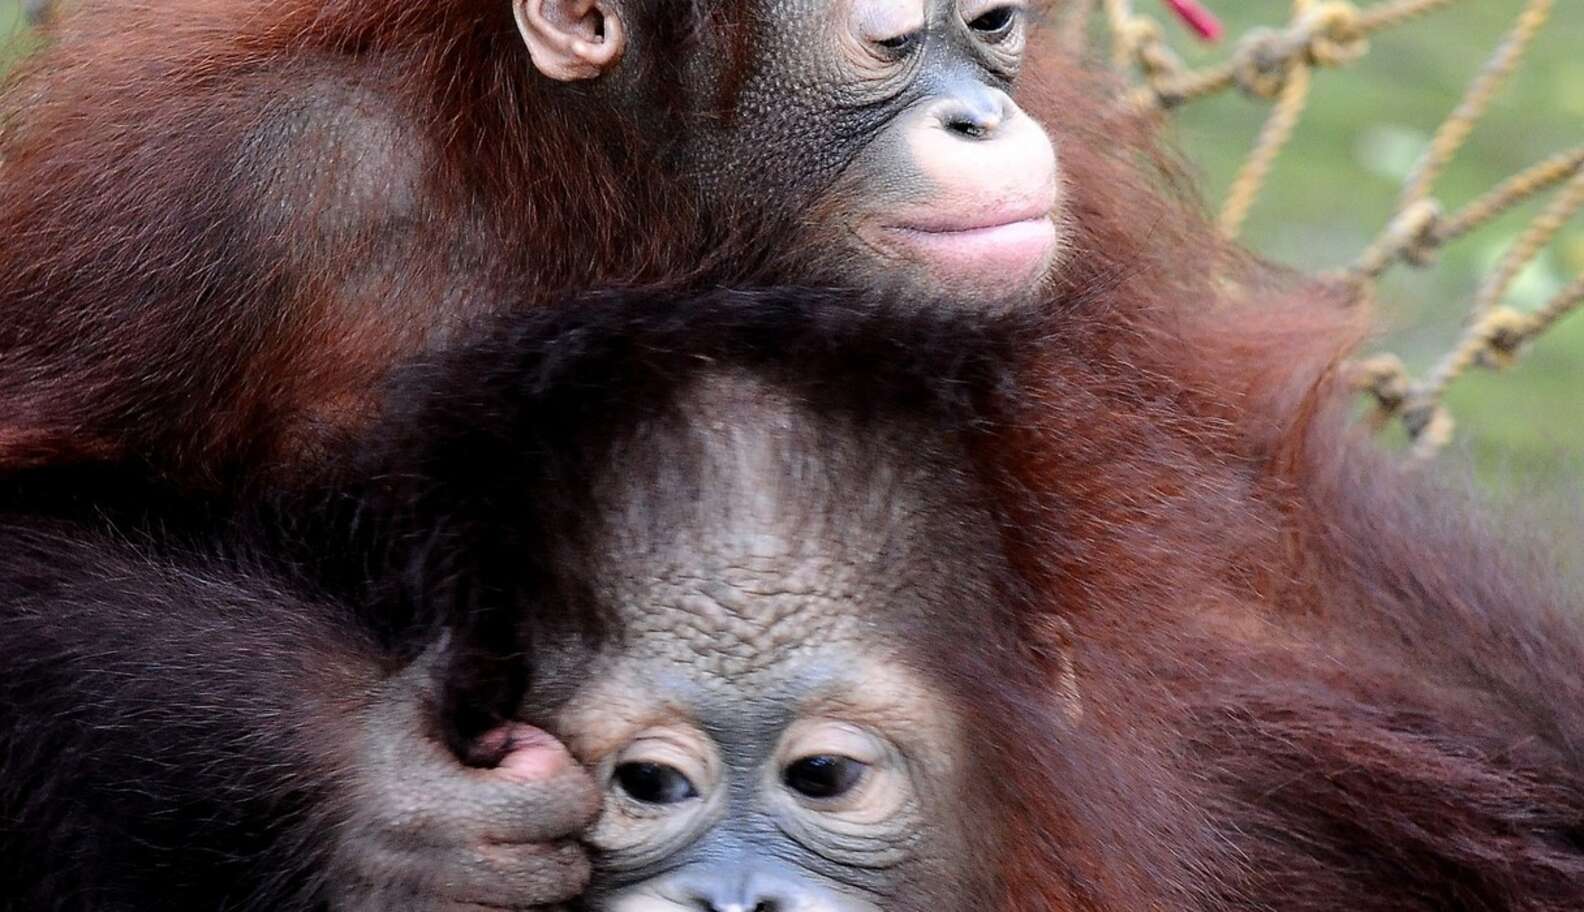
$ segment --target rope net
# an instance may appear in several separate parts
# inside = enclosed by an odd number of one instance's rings
[[[1378,280],[1397,265],[1432,265],[1441,249],[1532,199],[1549,196],[1549,202],[1510,245],[1473,295],[1464,329],[1455,345],[1421,376],[1412,376],[1399,356],[1385,352],[1353,363],[1350,377],[1373,404],[1373,421],[1379,427],[1398,421],[1411,439],[1416,458],[1429,459],[1451,440],[1455,423],[1444,401],[1449,388],[1473,368],[1501,370],[1515,364],[1538,338],[1584,305],[1584,273],[1575,278],[1541,306],[1523,311],[1508,304],[1509,293],[1524,270],[1545,252],[1566,225],[1584,209],[1584,144],[1556,153],[1515,174],[1461,208],[1448,211],[1436,196],[1437,184],[1552,15],[1555,0],[1525,0],[1511,26],[1469,84],[1459,104],[1446,117],[1404,181],[1393,217],[1350,266],[1326,277],[1359,302],[1373,298]],[[1370,37],[1456,5],[1488,0],[1383,0],[1363,7],[1344,0],[1292,0],[1290,20],[1284,26],[1253,28],[1236,41],[1223,61],[1191,69],[1168,43],[1160,20],[1136,9],[1133,0],[1067,0],[1062,40],[1076,53],[1087,45],[1093,18],[1104,18],[1114,65],[1135,77],[1134,86],[1119,102],[1141,113],[1164,112],[1231,90],[1270,104],[1270,111],[1222,204],[1217,226],[1229,239],[1238,237],[1275,164],[1306,112],[1316,70],[1346,66],[1368,53]],[[1204,37],[1217,37],[1219,25],[1198,0],[1161,0]]]

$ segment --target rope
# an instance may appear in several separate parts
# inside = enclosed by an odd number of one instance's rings
[[[1505,180],[1493,189],[1449,217],[1433,199],[1422,199],[1401,210],[1378,239],[1370,245],[1348,271],[1346,278],[1358,283],[1379,278],[1394,262],[1404,261],[1416,266],[1430,265],[1440,248],[1480,228],[1521,204],[1584,172],[1584,145],[1553,156]]]
[[[1584,274],[1581,274],[1533,315],[1529,319],[1526,328],[1527,337],[1520,342],[1528,342],[1549,331],[1553,326],[1564,318],[1584,307]]]
[[[1232,185],[1219,218],[1219,228],[1224,237],[1233,238],[1238,236],[1254,203],[1262,190],[1274,162],[1288,143],[1306,106],[1312,81],[1312,69],[1306,64],[1294,61],[1289,72],[1284,75],[1281,93],[1249,156]]]
[[[1584,170],[1572,178],[1550,206],[1535,219],[1508,251],[1476,296],[1472,311],[1476,318],[1489,312],[1504,298],[1512,283],[1523,269],[1534,260],[1572,218],[1584,208]]]
[[[1457,239],[1504,214],[1510,209],[1584,171],[1584,145],[1558,154],[1508,179],[1446,221],[1437,231],[1444,242]]]
[[[1366,250],[1349,274],[1356,289],[1363,289],[1397,260],[1426,266],[1443,245],[1497,218],[1522,202],[1566,182],[1564,189],[1512,245],[1478,291],[1470,308],[1471,323],[1455,346],[1432,369],[1421,383],[1413,383],[1399,359],[1377,358],[1365,363],[1357,379],[1377,402],[1377,424],[1396,413],[1413,442],[1415,458],[1429,459],[1450,441],[1456,425],[1443,400],[1452,383],[1475,365],[1501,370],[1515,362],[1521,348],[1581,305],[1583,278],[1531,315],[1500,306],[1519,274],[1549,245],[1567,222],[1584,209],[1584,146],[1556,155],[1511,177],[1448,219],[1431,195],[1433,186],[1485,113],[1550,15],[1554,0],[1530,0],[1410,173],[1400,198],[1398,214],[1379,239]]]
[[[1400,211],[1379,238],[1368,247],[1349,271],[1347,277],[1359,284],[1379,278],[1394,261],[1405,260],[1416,265],[1428,265],[1442,242],[1442,215],[1439,205],[1432,200],[1421,200]]]
[[[1376,280],[1395,263],[1432,264],[1440,249],[1537,196],[1556,190],[1555,197],[1515,240],[1472,298],[1469,324],[1452,349],[1418,382],[1395,354],[1382,354],[1354,362],[1350,379],[1376,401],[1372,422],[1379,427],[1395,417],[1409,434],[1417,458],[1429,458],[1452,438],[1456,423],[1443,401],[1450,385],[1474,366],[1501,369],[1514,363],[1523,349],[1567,316],[1584,308],[1584,274],[1530,314],[1503,305],[1516,279],[1584,208],[1584,145],[1553,155],[1519,172],[1449,215],[1432,195],[1435,184],[1485,113],[1553,12],[1554,0],[1529,0],[1405,179],[1396,213],[1384,230],[1339,277],[1360,301],[1374,296]],[[1219,217],[1219,229],[1230,238],[1240,233],[1282,150],[1290,143],[1307,103],[1315,68],[1346,65],[1367,51],[1370,36],[1450,6],[1457,0],[1391,0],[1360,9],[1345,0],[1294,0],[1291,22],[1282,29],[1250,29],[1227,60],[1199,71],[1189,70],[1166,43],[1159,22],[1135,12],[1132,0],[1103,0],[1119,67],[1137,67],[1142,82],[1123,99],[1137,113],[1172,109],[1184,103],[1235,88],[1252,97],[1275,102],[1228,194]]]
[[[1530,0],[1514,27],[1472,83],[1461,103],[1443,123],[1426,152],[1411,172],[1400,201],[1400,207],[1405,208],[1427,197],[1434,182],[1488,108],[1489,104],[1507,79],[1539,30],[1548,19],[1554,0]]]
[[[1532,223],[1482,287],[1472,308],[1474,319],[1452,350],[1437,363],[1422,383],[1414,384],[1397,358],[1380,355],[1357,366],[1354,381],[1377,402],[1377,423],[1397,413],[1415,444],[1415,457],[1427,460],[1450,440],[1454,424],[1442,401],[1453,382],[1475,366],[1504,370],[1516,362],[1522,349],[1584,305],[1584,276],[1580,276],[1535,312],[1527,314],[1500,305],[1515,278],[1571,217],[1584,210],[1584,169],[1580,169],[1543,214]]]
[[[1511,364],[1519,347],[1537,334],[1531,323],[1545,313],[1548,327],[1578,304],[1562,296],[1531,316],[1499,306],[1517,275],[1528,265],[1571,217],[1584,209],[1584,171],[1571,180],[1566,189],[1513,245],[1477,295],[1472,310],[1474,320],[1456,347],[1438,363],[1417,392],[1424,397],[1439,400],[1453,381],[1476,363],[1500,369]]]
[[[1453,4],[1456,0],[1396,0],[1375,5],[1360,13],[1359,26],[1366,34],[1370,34],[1402,25],[1418,18],[1440,10]]]
[[[1311,2],[1286,30],[1253,30],[1230,59],[1198,71],[1189,71],[1179,63],[1175,70],[1162,71],[1129,94],[1125,101],[1134,110],[1170,109],[1238,86],[1257,97],[1277,98],[1282,94],[1279,81],[1273,81],[1267,74],[1285,74],[1292,59],[1301,59],[1317,66],[1335,67],[1348,63],[1365,53],[1368,37],[1451,5],[1458,0],[1398,0],[1376,4],[1362,11],[1350,2]],[[1115,50],[1123,66],[1138,62],[1134,47],[1119,37],[1124,29],[1141,29],[1133,21],[1144,18],[1135,14],[1127,0],[1108,0],[1107,11],[1116,45]]]
[[[1148,83],[1173,80],[1180,77],[1187,70],[1186,66],[1165,40],[1164,32],[1159,22],[1150,17],[1136,14],[1130,0],[1105,0],[1104,5],[1113,37],[1113,55],[1119,69],[1125,69],[1131,65],[1137,65]]]
[[[1130,34],[1128,26],[1139,17],[1135,14],[1131,0],[1104,0],[1103,6],[1110,28],[1112,44],[1113,65],[1120,70],[1127,70],[1133,63],[1137,54],[1137,36]]]

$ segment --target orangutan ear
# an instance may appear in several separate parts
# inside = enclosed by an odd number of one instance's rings
[[[513,0],[513,9],[519,29],[536,69],[549,78],[560,81],[593,80],[613,68],[624,53],[627,32],[625,25],[610,0]]]

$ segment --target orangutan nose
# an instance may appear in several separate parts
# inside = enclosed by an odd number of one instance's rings
[[[951,134],[967,140],[985,140],[994,138],[1008,118],[1010,111],[1010,100],[1003,92],[981,85],[970,85],[940,103],[935,112],[945,130]]]

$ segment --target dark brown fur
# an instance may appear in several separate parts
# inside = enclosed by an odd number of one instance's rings
[[[1336,366],[1365,321],[1305,283],[1246,261],[1164,187],[1150,128],[1109,116],[1102,85],[1064,62],[1048,58],[1026,80],[1023,101],[1057,136],[1070,186],[1074,245],[1050,295],[1039,344],[985,449],[985,471],[1006,489],[1009,549],[1043,596],[1040,608],[1067,621],[1084,716],[1074,724],[1049,686],[1059,672],[1046,649],[962,674],[983,712],[977,730],[1004,834],[1004,909],[1571,910],[1584,907],[1584,645],[1577,594],[1561,585],[1551,564],[1497,540],[1429,480],[1400,471],[1348,434]],[[690,271],[674,235],[649,223],[666,206],[619,190],[630,163],[583,183],[543,160],[546,139],[584,128],[548,113],[528,128],[514,53],[489,56],[504,26],[488,3],[193,3],[104,5],[12,92],[13,102],[47,99],[9,139],[0,215],[5,220],[3,364],[4,450],[24,462],[166,447],[182,465],[239,457],[259,430],[342,397],[357,413],[363,388],[388,360],[425,342],[404,311],[459,274],[467,302],[594,282],[673,279]],[[302,92],[304,66],[322,67],[333,84],[361,54],[388,61],[382,88],[420,114],[396,126],[420,133],[435,156],[419,173],[448,189],[384,227],[411,236],[426,294],[393,297],[389,313],[337,305],[371,236],[339,237],[303,206],[263,240],[217,198],[258,206],[261,170],[232,171],[239,128]],[[566,199],[529,201],[517,178],[529,164],[563,175]],[[277,263],[311,264],[315,282],[244,259],[285,239]],[[513,285],[520,263],[543,254],[541,285]],[[618,215],[595,226],[581,220],[591,193]],[[503,201],[475,224],[474,196]],[[425,257],[475,257],[455,273]],[[552,242],[572,234],[591,246],[570,252]],[[310,190],[286,177],[286,200]]]
[[[1204,319],[1226,325],[1191,351],[1053,310],[1034,325],[983,326],[938,306],[901,308],[806,292],[653,299],[592,296],[413,373],[414,405],[394,408],[379,477],[400,479],[384,504],[415,513],[433,543],[397,576],[436,584],[406,601],[461,606],[481,651],[459,668],[455,684],[491,670],[479,657],[510,641],[520,605],[579,605],[581,600],[543,585],[555,568],[525,558],[574,540],[589,511],[577,492],[609,458],[606,440],[648,420],[697,372],[742,365],[791,388],[817,415],[840,409],[874,422],[904,414],[939,423],[942,441],[963,433],[980,456],[965,470],[1002,490],[997,509],[1016,576],[1004,604],[966,606],[926,632],[968,717],[981,794],[998,838],[986,848],[1009,910],[1556,910],[1579,908],[1584,894],[1584,615],[1542,552],[1492,537],[1471,499],[1395,467],[1346,430],[1343,391],[1328,381],[1338,335],[1291,337],[1238,319],[1257,312],[1235,302]],[[1292,399],[1230,381],[1228,367],[1246,371],[1264,350],[1287,357]],[[509,711],[515,699],[476,689],[461,701]],[[1236,360],[1196,361],[1242,331]],[[938,560],[993,567],[1002,555],[940,554]],[[1174,315],[1163,301],[1153,317],[1168,326]],[[558,620],[530,610],[529,628]]]

